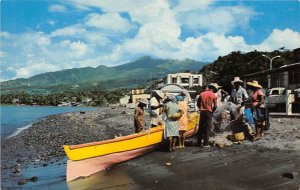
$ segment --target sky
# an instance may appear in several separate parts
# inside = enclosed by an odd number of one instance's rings
[[[106,0],[1,0],[0,63],[1,67],[0,80],[4,81],[19,78],[27,78],[37,74],[65,69],[88,67],[96,67],[100,65],[115,66],[136,60],[143,56],[150,56],[154,58],[185,60],[186,58],[209,63],[233,51],[249,52],[254,50],[263,51],[272,51],[284,47],[290,50],[300,47],[300,0],[238,0],[234,1],[224,0]]]

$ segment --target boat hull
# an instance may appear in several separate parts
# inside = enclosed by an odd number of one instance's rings
[[[153,145],[146,147],[137,149],[129,151],[110,154],[104,156],[91,158],[77,161],[68,160],[67,165],[67,169],[66,178],[67,182],[72,181],[80,177],[87,177],[91,175],[104,170],[112,166],[113,165],[124,162],[148,153],[153,151],[159,148],[161,144],[155,144],[157,145]]]
[[[164,141],[163,134],[163,126],[157,126],[159,127],[152,128],[148,131],[144,131],[136,134],[130,135],[123,137],[119,137],[115,139],[83,144],[79,145],[69,146],[65,145],[64,149],[69,159],[67,163],[67,167],[66,178],[67,182],[74,180],[80,177],[86,177],[106,169],[116,164],[121,163],[126,161],[148,153],[153,151],[157,149],[162,145]],[[198,130],[199,116],[197,113],[190,113],[190,119],[186,133],[186,137],[190,137],[197,133]]]

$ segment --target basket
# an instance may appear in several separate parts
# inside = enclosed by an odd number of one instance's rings
[[[240,133],[236,133],[232,135],[228,135],[227,138],[229,140],[234,142],[241,141],[245,139],[244,133],[242,132],[238,132]]]
[[[245,139],[244,133],[242,132],[234,134],[234,140],[237,141],[241,141]]]

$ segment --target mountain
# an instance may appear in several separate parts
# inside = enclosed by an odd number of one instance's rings
[[[30,93],[41,93],[43,94],[77,88],[82,88],[92,86],[98,86],[102,88],[109,89],[135,87],[145,85],[147,81],[159,78],[164,78],[169,73],[188,71],[197,72],[208,63],[200,62],[188,59],[182,61],[169,59],[153,59],[149,57],[142,57],[136,61],[113,67],[109,67],[102,65],[95,68],[91,67],[77,68],[45,73],[36,75],[27,79],[20,78],[19,79],[1,82],[1,92],[4,93],[14,90],[23,90]]]

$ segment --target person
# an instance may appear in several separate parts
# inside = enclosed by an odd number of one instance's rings
[[[180,93],[182,97],[183,97],[185,102],[188,104],[191,102],[191,98],[189,92],[185,89]]]
[[[162,91],[158,90],[154,90],[152,94],[152,98],[150,100],[149,110],[150,114],[151,122],[151,127],[155,127],[159,125],[163,124],[162,119],[162,113],[161,109],[163,106],[163,104],[160,104],[160,102],[164,97],[164,95]]]
[[[135,133],[138,133],[143,130],[145,126],[144,113],[144,109],[148,104],[148,100],[146,99],[140,99],[138,104],[135,110],[134,117],[134,121]]]
[[[231,96],[230,98],[232,102],[238,105],[241,105],[242,103],[243,102],[249,97],[246,90],[240,85],[244,82],[238,77],[234,77],[234,80],[232,81],[231,82],[233,86],[232,93],[231,91]]]
[[[184,148],[185,146],[185,133],[187,129],[188,123],[188,104],[185,102],[183,97],[181,96],[176,96],[176,101],[177,99],[178,105],[179,107],[182,112],[182,116],[180,117],[178,121],[179,123],[179,148]]]
[[[197,95],[196,95],[194,104],[195,110],[197,113],[199,111],[198,107],[197,103],[198,105],[198,102],[201,91],[205,91],[208,90],[207,86],[204,85],[202,89],[203,90],[197,90]]]
[[[203,145],[203,147],[209,147],[209,139],[210,133],[212,126],[212,122],[213,112],[216,108],[216,101],[217,97],[215,94],[217,91],[218,87],[219,87],[217,83],[213,83],[208,85],[208,90],[205,91],[200,94],[198,102],[198,106],[200,110],[200,115],[199,128],[197,145],[200,146],[202,145],[202,139],[204,140]]]
[[[164,130],[165,138],[168,138],[169,142],[169,151],[173,151],[175,150],[176,140],[179,135],[179,128],[178,119],[182,116],[181,111],[177,103],[176,104],[176,99],[174,95],[170,94],[167,98],[165,102],[166,102],[165,107],[165,116],[166,114],[165,122],[165,126]]]
[[[227,93],[226,91],[222,89],[222,86],[219,86],[219,88],[217,92],[215,93],[217,97],[217,106],[220,106],[223,100],[223,96],[226,95],[228,95],[228,91]]]
[[[256,133],[255,132],[255,136],[253,140],[257,140],[261,138],[263,134],[264,129],[267,123],[268,118],[267,110],[265,109],[264,100],[265,95],[261,89],[262,89],[262,86],[255,80],[251,81],[253,82],[248,82],[247,84],[249,88],[253,91],[252,98],[252,108],[254,121]]]

